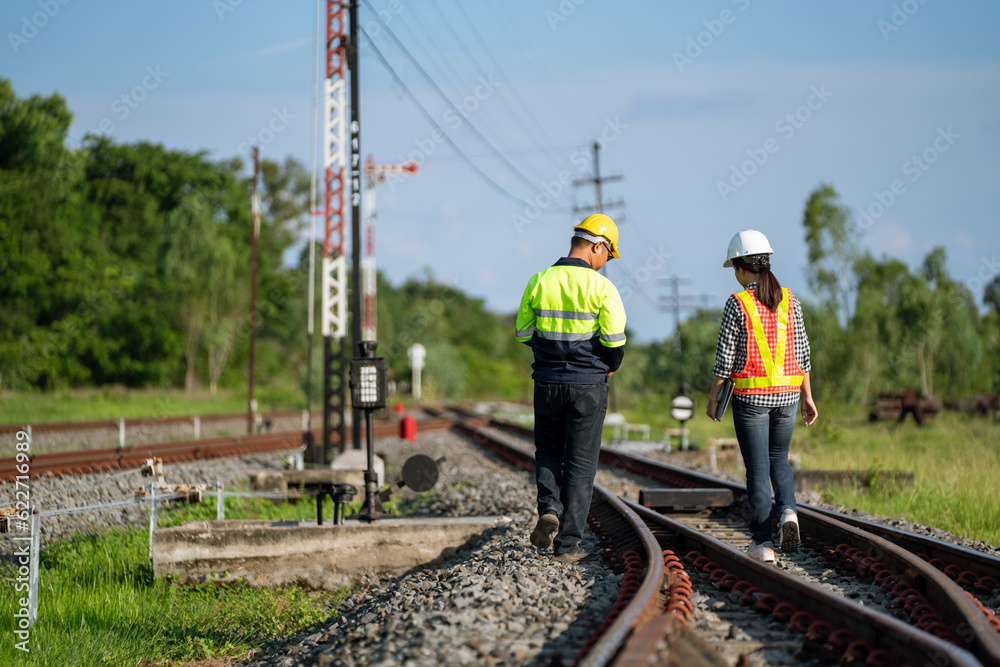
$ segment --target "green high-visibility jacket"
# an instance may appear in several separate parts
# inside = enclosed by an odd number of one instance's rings
[[[597,384],[606,382],[607,373],[618,369],[626,340],[625,330],[626,316],[620,295],[611,281],[593,269],[583,260],[575,258],[561,258],[556,264],[532,276],[525,289],[516,318],[516,337],[518,341],[529,344],[534,351],[533,377],[538,382],[573,384]]]

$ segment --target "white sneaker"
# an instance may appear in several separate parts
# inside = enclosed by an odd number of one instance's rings
[[[761,544],[752,541],[748,548],[747,555],[751,558],[767,563],[773,563],[775,560],[775,554],[773,550],[774,545],[770,540]]]
[[[800,546],[800,540],[799,527],[796,513],[790,509],[784,509],[780,518],[778,540],[781,550],[785,553],[789,553],[797,551]]]

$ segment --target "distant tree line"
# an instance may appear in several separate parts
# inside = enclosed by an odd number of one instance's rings
[[[239,158],[214,163],[203,154],[174,151],[150,143],[119,144],[104,136],[88,135],[77,150],[65,145],[72,116],[61,96],[17,98],[8,80],[0,81],[0,390],[37,390],[117,384],[133,387],[244,387],[247,380],[251,180]],[[947,275],[943,249],[932,250],[916,271],[892,257],[875,258],[858,248],[860,231],[830,185],[811,193],[802,220],[809,253],[808,282],[816,300],[802,299],[813,350],[813,384],[819,395],[850,402],[864,401],[882,392],[911,387],[945,398],[1000,391],[1000,277],[988,276],[984,299],[990,310],[982,316],[968,285]],[[485,302],[437,280],[429,273],[396,286],[378,275],[378,338],[393,379],[402,384],[411,378],[407,350],[416,342],[428,348],[423,395],[435,398],[529,398],[531,351],[513,339],[513,314],[499,315],[487,310]],[[299,397],[311,362],[314,387],[322,387],[320,335],[309,359],[306,331],[309,251],[319,256],[320,246],[304,247],[293,267],[284,262],[308,217],[309,174],[290,157],[283,162],[262,161],[262,210],[257,283],[256,382],[285,388]],[[679,326],[683,357],[675,358],[673,338],[646,345],[630,343],[615,385],[619,409],[659,400],[673,393],[682,379],[699,391],[708,389],[721,309],[701,310]]]
[[[61,96],[18,98],[7,80],[0,79],[0,356],[0,390],[37,390],[117,384],[133,387],[245,387],[248,356],[251,180],[239,158],[214,163],[203,154],[174,151],[149,143],[119,144],[104,136],[87,136],[78,150],[65,146],[72,116]],[[424,374],[425,396],[522,395],[531,384],[524,370],[531,351],[513,341],[513,320],[488,312],[483,302],[437,281],[429,274],[394,287],[379,274],[379,353],[386,357],[393,377],[404,383],[409,377],[408,347],[418,341],[427,347],[431,362]],[[304,385],[309,362],[306,332],[309,248],[302,249],[295,267],[283,262],[308,216],[309,175],[299,163],[289,158],[282,163],[261,161],[262,210],[257,281],[256,382],[281,384],[298,392]],[[317,334],[313,355],[314,386],[321,386],[322,338]],[[317,269],[316,308],[320,307],[320,277]],[[317,265],[322,246],[316,244]]]
[[[853,403],[866,402],[879,395],[913,389],[943,399],[964,399],[980,393],[1000,393],[1000,277],[985,258],[982,265],[970,267],[964,282],[948,275],[944,248],[933,248],[915,270],[893,257],[876,258],[858,244],[866,230],[854,220],[832,186],[823,183],[810,194],[805,205],[802,222],[808,253],[807,282],[815,298],[804,298],[801,286],[785,283],[802,301],[811,348],[813,389],[819,397]],[[634,401],[654,391],[674,392],[682,378],[697,391],[708,391],[722,307],[700,311],[679,326],[683,354],[680,362],[675,355],[673,338],[630,352],[629,364],[622,366],[622,384]],[[970,289],[984,285],[985,314],[981,314]],[[780,281],[784,277],[779,265],[775,272]],[[633,371],[639,354],[639,373]]]

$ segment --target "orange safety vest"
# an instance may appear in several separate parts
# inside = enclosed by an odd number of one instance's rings
[[[747,333],[746,364],[742,370],[732,375],[734,382],[734,392],[746,395],[753,394],[765,394],[797,391],[803,381],[803,372],[799,366],[795,354],[794,327],[789,328],[789,311],[792,300],[790,290],[782,287],[782,297],[776,312],[772,313],[758,301],[753,291],[747,290],[734,294],[744,313]]]

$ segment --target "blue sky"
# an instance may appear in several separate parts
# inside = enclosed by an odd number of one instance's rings
[[[878,256],[884,252],[916,265],[934,245],[947,248],[950,273],[981,296],[981,286],[1000,271],[1000,189],[996,183],[1000,136],[1000,3],[966,0],[845,0],[835,3],[747,0],[697,2],[574,0],[481,0],[368,0],[358,15],[374,43],[424,108],[422,113],[365,42],[361,52],[362,152],[381,163],[417,160],[420,174],[378,188],[378,265],[396,283],[429,267],[436,277],[484,299],[496,312],[513,312],[528,277],[565,253],[576,207],[593,204],[593,188],[572,186],[569,181],[590,177],[590,144],[601,139],[601,173],[625,178],[605,185],[605,200],[625,200],[620,245],[623,259],[609,263],[608,274],[625,297],[630,327],[641,341],[664,338],[673,329],[673,317],[656,306],[672,274],[691,278],[681,293],[707,296],[696,301],[718,305],[739,285],[721,265],[730,236],[744,227],[764,231],[776,252],[772,266],[783,284],[808,297],[801,216],[805,199],[820,182],[833,184],[852,211],[871,213],[859,242]],[[212,158],[247,157],[253,142],[272,160],[292,155],[310,165],[314,7],[313,1],[187,0],[166,3],[66,0],[6,1],[0,8],[0,75],[11,79],[17,95],[61,93],[75,115],[69,141],[76,147],[86,133],[103,131],[119,142],[153,141],[174,149],[207,152]],[[430,115],[493,185],[478,176],[425,119]],[[395,34],[437,86],[433,87],[388,35]]]

